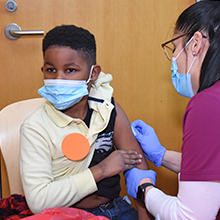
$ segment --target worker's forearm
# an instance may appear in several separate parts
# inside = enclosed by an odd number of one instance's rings
[[[179,152],[167,150],[166,151],[163,158],[162,162],[162,166],[163,166],[177,173],[181,172],[180,171],[181,163],[181,153]]]

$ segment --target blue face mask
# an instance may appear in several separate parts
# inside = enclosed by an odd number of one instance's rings
[[[39,89],[38,92],[40,95],[53,104],[56,109],[60,110],[64,110],[74,105],[80,101],[84,96],[88,95],[88,91],[87,86],[88,82],[91,80],[91,76],[93,68],[93,66],[92,65],[90,72],[89,78],[87,81],[83,80],[70,80],[50,79],[45,79],[44,82],[44,86]]]
[[[187,72],[188,73],[180,74],[178,72],[178,67],[176,61],[176,60],[182,52],[186,46],[190,43],[193,38],[193,36],[187,43],[183,49],[180,52],[177,56],[172,58],[172,64],[171,68],[172,74],[171,79],[174,87],[179,94],[186,97],[191,98],[194,96],[194,95],[191,82],[191,75],[189,72],[191,69],[193,65],[196,58],[196,55],[192,63]]]

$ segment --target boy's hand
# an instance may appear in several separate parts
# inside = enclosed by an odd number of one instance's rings
[[[138,154],[137,153],[136,151],[128,150],[117,150],[113,152],[106,158],[98,164],[95,166],[90,168],[95,178],[96,182],[100,181],[100,180],[105,178],[114,176],[115,175],[125,171],[134,167],[142,162],[142,155]]]

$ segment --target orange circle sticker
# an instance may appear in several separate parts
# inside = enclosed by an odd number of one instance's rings
[[[85,158],[88,154],[90,149],[90,145],[89,142],[86,137],[79,133],[72,133],[68,135],[63,139],[61,146],[63,154],[69,159],[75,161],[81,160]]]

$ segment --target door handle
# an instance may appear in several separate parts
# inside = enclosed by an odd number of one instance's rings
[[[5,29],[5,34],[9,39],[13,40],[17,39],[21,36],[34,35],[44,35],[44,31],[42,30],[31,30],[27,31],[21,30],[21,29],[17,24],[13,23],[9,24]]]

